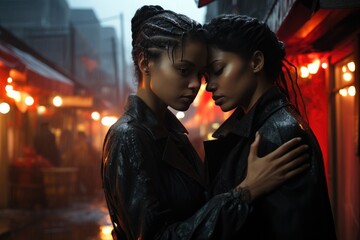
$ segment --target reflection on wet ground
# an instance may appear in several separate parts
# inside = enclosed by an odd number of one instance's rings
[[[88,200],[84,200],[72,204],[68,208],[56,209],[24,210],[16,210],[10,209],[4,210],[0,210],[0,225],[9,227],[11,230],[9,234],[5,237],[0,237],[0,239],[13,240],[35,239],[40,240],[112,240],[111,233],[112,228],[110,219],[107,210],[106,204],[102,196],[99,195],[96,199]]]

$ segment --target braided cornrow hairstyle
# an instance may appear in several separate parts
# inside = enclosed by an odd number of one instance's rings
[[[144,6],[137,10],[131,22],[132,26],[132,56],[135,67],[135,72],[139,81],[141,78],[141,73],[138,64],[138,60],[140,53],[143,53],[146,60],[157,60],[163,51],[168,51],[169,56],[174,60],[174,52],[177,47],[183,47],[184,40],[187,38],[197,39],[205,42],[205,35],[201,25],[200,24],[184,15],[173,12],[174,11],[166,10],[159,6],[147,5],[149,6]]]
[[[259,21],[255,18],[243,15],[229,14],[221,15],[213,19],[208,23],[203,26],[207,32],[207,40],[208,44],[212,45],[224,51],[233,52],[246,60],[250,60],[255,51],[261,51],[264,56],[264,70],[267,78],[280,88],[283,93],[293,102],[298,111],[304,113],[307,121],[305,106],[297,80],[298,78],[296,67],[285,58],[286,53],[284,44],[277,37],[274,32],[270,30],[267,24]],[[301,100],[302,109],[300,110],[300,102]]]

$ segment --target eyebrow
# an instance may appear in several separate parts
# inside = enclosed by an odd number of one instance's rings
[[[217,59],[216,59],[214,60],[208,64],[209,66],[215,63],[216,62],[221,61]]]
[[[194,66],[196,65],[192,62],[188,60],[184,59],[181,59],[183,60],[179,60],[181,61],[177,63],[185,63],[189,64],[193,66]]]

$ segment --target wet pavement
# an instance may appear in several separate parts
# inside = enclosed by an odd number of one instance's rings
[[[17,209],[8,209],[0,210],[0,240],[22,240],[26,239],[43,240],[111,240],[111,224],[103,194],[99,194],[91,199],[83,199],[75,201],[66,208],[48,209],[21,210]]]

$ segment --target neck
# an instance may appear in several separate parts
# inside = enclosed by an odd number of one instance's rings
[[[152,110],[159,123],[162,124],[165,120],[165,116],[167,108],[167,105],[163,102],[151,91],[149,87],[143,85],[138,87],[136,95],[143,100],[148,107]]]
[[[272,87],[273,87],[273,84],[270,83],[270,81],[264,80],[259,82],[253,95],[252,96],[248,105],[245,109],[244,107],[244,111],[247,112],[252,108],[261,97],[263,95]]]

